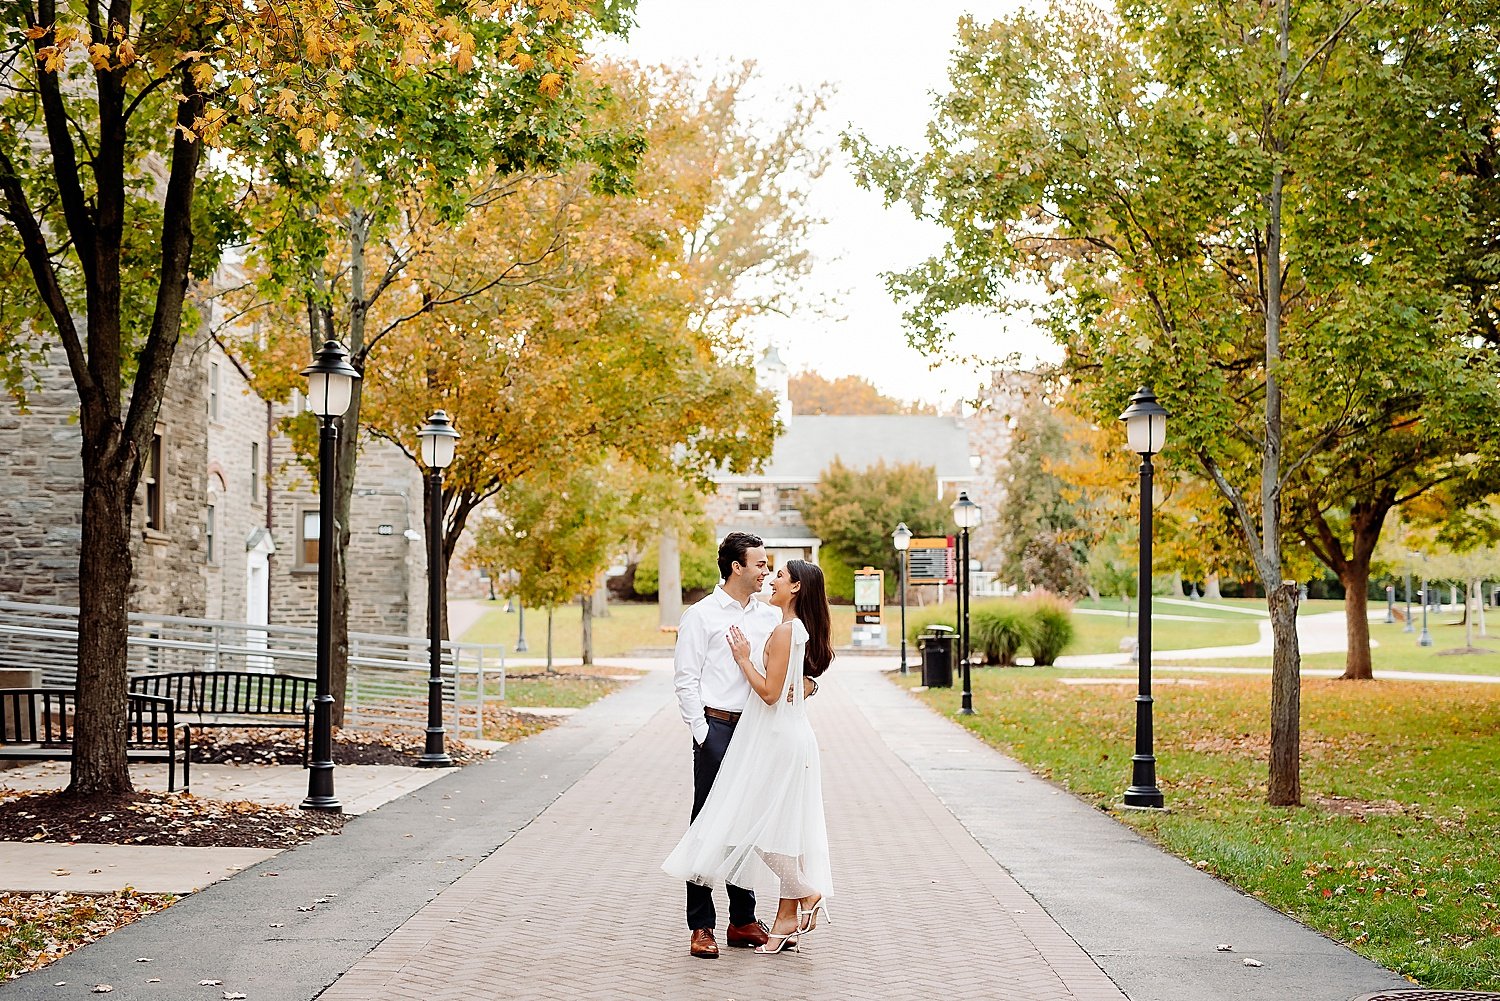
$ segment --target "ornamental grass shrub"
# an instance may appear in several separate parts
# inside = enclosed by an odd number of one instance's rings
[[[1073,605],[1064,599],[1045,592],[1040,592],[1024,600],[1028,607],[1026,616],[1031,628],[1026,643],[1036,666],[1053,666],[1058,657],[1073,639],[1076,631],[1071,617]]]
[[[1032,645],[1032,636],[1037,627],[1032,611],[1022,603],[1011,599],[998,602],[988,602],[977,606],[971,614],[971,647],[982,654],[986,664],[1014,667],[1018,651]]]

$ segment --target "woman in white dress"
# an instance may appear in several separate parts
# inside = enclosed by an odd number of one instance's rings
[[[757,697],[749,700],[703,808],[662,868],[677,878],[708,885],[727,883],[748,887],[772,875],[780,882],[780,904],[766,944],[755,951],[765,955],[796,947],[798,936],[814,929],[833,891],[822,795],[819,750],[804,707],[803,676],[819,677],[833,660],[830,620],[822,571],[816,565],[792,559],[779,569],[772,583],[771,604],[782,610],[783,620],[768,639],[764,651],[755,651],[736,627],[727,638],[736,660]]]

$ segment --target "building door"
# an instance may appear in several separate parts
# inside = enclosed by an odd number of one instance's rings
[[[269,555],[275,551],[269,532],[258,528],[252,535],[247,546],[247,567],[245,625],[245,645],[248,651],[268,649],[268,630],[255,626],[267,626],[269,621],[270,594]],[[246,653],[246,670],[270,673],[274,671],[274,661],[269,655]]]

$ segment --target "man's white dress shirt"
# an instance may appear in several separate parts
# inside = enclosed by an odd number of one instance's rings
[[[780,610],[753,597],[743,606],[720,587],[686,610],[679,625],[674,656],[676,689],[683,719],[689,725],[695,741],[702,743],[708,735],[704,706],[735,712],[743,711],[752,689],[734,659],[728,640],[730,627],[738,626],[749,642],[753,651],[760,651],[782,618]]]

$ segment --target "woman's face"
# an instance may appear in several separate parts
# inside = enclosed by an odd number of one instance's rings
[[[771,583],[771,603],[779,607],[788,607],[793,601],[797,585],[784,566],[778,568]]]

